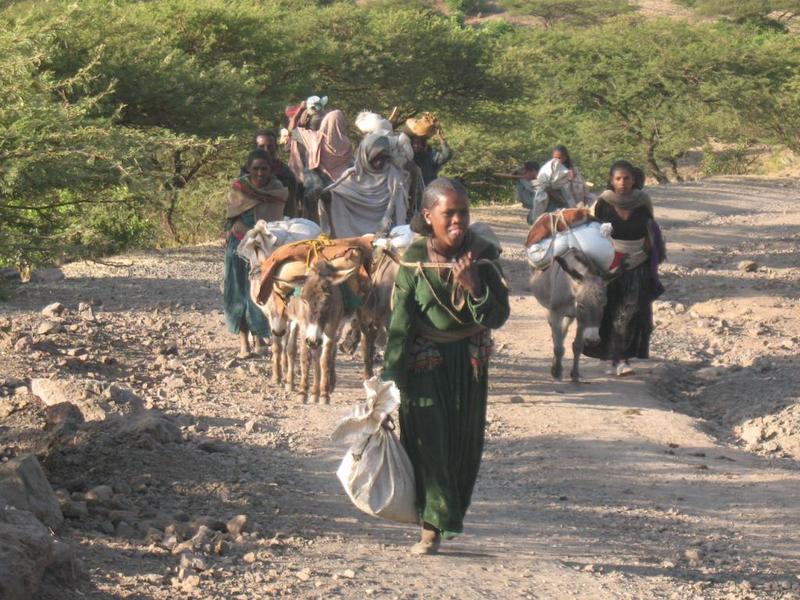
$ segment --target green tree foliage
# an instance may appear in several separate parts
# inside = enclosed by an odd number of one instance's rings
[[[524,28],[496,19],[470,25],[462,18],[437,12],[438,3],[378,1],[365,3],[274,0],[252,3],[235,0],[167,0],[160,2],[91,0],[75,3],[17,2],[0,11],[0,264],[31,265],[65,258],[102,254],[133,245],[185,243],[212,238],[221,231],[224,194],[250,146],[255,127],[281,127],[285,107],[312,94],[327,95],[351,117],[364,108],[387,114],[397,106],[402,119],[422,110],[436,112],[456,153],[445,173],[467,180],[474,198],[509,198],[508,185],[491,176],[528,160],[546,159],[554,142],[566,143],[589,177],[598,181],[613,159],[629,157],[662,181],[675,174],[670,168],[686,151],[714,140],[736,144],[779,143],[800,151],[800,79],[798,37],[761,27],[649,21],[627,15],[599,22],[630,9],[627,3],[613,0],[561,5],[545,27]],[[530,9],[554,2],[525,2]],[[723,161],[709,170],[729,169]]]
[[[636,11],[638,7],[633,5],[627,0],[501,0],[497,3],[515,14],[534,16],[541,20],[545,28],[550,28],[558,24],[582,27],[593,25],[605,20],[619,15],[628,14]]]

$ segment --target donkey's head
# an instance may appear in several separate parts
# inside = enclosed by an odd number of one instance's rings
[[[300,294],[300,300],[303,305],[305,325],[305,343],[312,348],[319,347],[325,336],[334,335],[342,317],[344,308],[341,292],[337,286],[346,281],[355,272],[355,268],[337,270],[326,261],[320,260],[310,269]]]
[[[568,276],[573,297],[575,302],[576,318],[583,328],[583,342],[588,345],[594,345],[600,343],[600,327],[607,298],[607,283],[609,278],[578,250],[574,249],[555,259],[559,265]]]

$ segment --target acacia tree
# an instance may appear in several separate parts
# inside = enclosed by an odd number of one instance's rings
[[[113,131],[115,115],[98,116],[98,107],[113,89],[104,88],[88,93],[98,63],[95,57],[70,77],[58,78],[41,69],[43,40],[50,35],[47,31],[28,32],[9,26],[0,35],[0,145],[0,263],[17,265],[24,271],[32,265],[56,259],[67,251],[102,252],[112,249],[99,232],[113,230],[120,238],[140,235],[148,228],[129,207],[136,193],[129,187],[138,172],[136,145]],[[124,219],[116,223],[104,221],[96,208],[114,206]]]
[[[693,147],[700,146],[711,136],[720,134],[736,117],[729,100],[719,95],[719,82],[734,76],[732,65],[726,63],[734,52],[722,51],[734,41],[728,30],[709,25],[694,26],[684,22],[622,20],[595,28],[575,32],[555,31],[538,34],[518,57],[519,68],[529,67],[528,104],[535,107],[530,114],[555,139],[568,139],[579,144],[598,175],[612,159],[624,157],[643,163],[649,174],[661,182],[669,181],[664,167]]]

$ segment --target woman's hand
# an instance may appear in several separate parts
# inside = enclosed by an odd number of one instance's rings
[[[479,298],[483,296],[483,286],[480,280],[478,272],[478,265],[474,261],[472,252],[469,252],[456,261],[453,266],[453,272],[454,280],[460,284],[473,298]]]

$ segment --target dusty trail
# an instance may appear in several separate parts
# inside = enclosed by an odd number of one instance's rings
[[[670,290],[659,305],[654,355],[671,360],[637,364],[637,378],[609,379],[599,361],[583,359],[584,384],[552,381],[549,376],[550,340],[543,312],[526,289],[528,272],[519,243],[525,232],[522,210],[505,207],[476,210],[473,218],[490,220],[505,243],[504,264],[513,291],[511,321],[496,335],[486,452],[464,536],[445,544],[441,556],[418,559],[406,553],[417,531],[364,517],[349,505],[333,474],[343,451],[326,439],[339,415],[361,395],[354,359],[340,359],[339,387],[330,406],[301,406],[283,392],[269,389],[266,364],[253,360],[224,367],[235,348],[235,338],[224,333],[219,303],[222,250],[212,247],[118,257],[125,269],[69,264],[64,282],[32,286],[3,310],[17,323],[34,324],[37,311],[54,299],[68,305],[91,296],[103,298],[99,331],[84,334],[98,353],[112,353],[117,364],[60,365],[58,350],[43,346],[36,361],[9,352],[8,363],[16,376],[93,374],[125,381],[151,405],[175,415],[187,441],[164,448],[104,447],[50,474],[56,487],[78,471],[93,485],[150,472],[156,483],[143,493],[131,493],[128,502],[144,521],[166,515],[226,517],[244,512],[258,523],[257,534],[238,540],[224,556],[208,556],[198,585],[180,589],[170,586],[179,559],[156,543],[98,533],[95,521],[68,521],[63,537],[79,545],[91,573],[85,584],[60,598],[260,598],[274,595],[301,598],[800,598],[800,545],[795,534],[800,523],[800,455],[738,446],[734,430],[746,418],[765,415],[776,406],[765,404],[757,415],[706,410],[704,403],[718,405],[722,393],[732,407],[753,405],[723,382],[736,377],[741,390],[790,398],[797,394],[795,352],[768,345],[797,335],[799,209],[796,183],[716,180],[652,191],[672,250],[664,281]],[[766,345],[738,326],[732,303],[750,302],[743,324],[767,304],[785,303]],[[36,448],[34,407],[17,412],[0,432],[0,447],[16,434],[24,447]],[[688,314],[710,302],[733,321],[729,333],[716,333]],[[694,372],[717,361],[722,371],[713,382],[697,383]],[[179,362],[152,358],[161,343],[175,343]],[[735,267],[742,258],[756,259],[769,270],[743,274]],[[766,372],[747,366],[766,352],[779,363]],[[202,451],[201,440],[219,440],[219,451]]]

